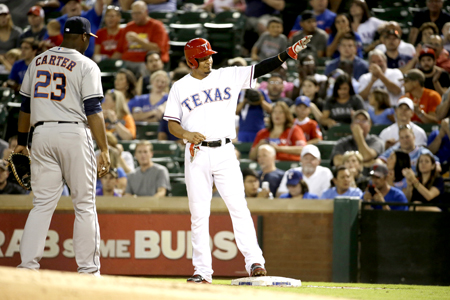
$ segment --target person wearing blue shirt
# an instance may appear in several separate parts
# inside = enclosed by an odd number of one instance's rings
[[[253,142],[258,131],[265,128],[264,118],[265,112],[269,114],[272,110],[272,102],[267,94],[266,94],[260,90],[254,90],[248,89],[241,92],[238,99],[238,104],[236,110],[236,114],[239,115],[239,123],[238,142]]]
[[[115,169],[110,169],[110,171],[101,178],[100,177],[101,184],[102,182],[101,187],[97,188],[96,192],[96,196],[108,196],[121,197],[121,195],[116,192],[114,188],[117,188],[118,180],[118,174]]]
[[[328,1],[316,0],[309,0],[310,4],[314,12],[317,22],[317,27],[329,33],[336,17],[336,13],[333,12],[327,9]],[[292,35],[296,32],[302,29],[300,24],[301,20],[301,15],[299,15],[295,21],[294,26],[292,27],[290,35]]]
[[[408,203],[407,198],[401,190],[396,188],[389,185],[387,181],[387,177],[389,172],[387,167],[383,164],[376,164],[372,166],[370,173],[372,179],[362,198],[364,201],[371,202],[386,203],[384,202],[393,203]],[[373,209],[392,210],[396,210],[407,211],[409,206],[385,205],[372,205]]]
[[[281,194],[279,198],[284,199],[318,199],[318,196],[309,192],[308,184],[303,180],[303,173],[297,170],[293,169],[288,171],[286,185],[289,191],[288,193]]]
[[[165,140],[176,141],[181,140],[169,132],[168,121],[161,119],[159,123],[158,132],[158,140]]]
[[[338,167],[333,171],[333,178],[332,180],[335,186],[323,192],[320,198],[323,199],[333,199],[339,196],[355,197],[362,198],[363,192],[358,188],[351,187],[352,178],[349,170],[344,166],[342,165]]]
[[[37,54],[39,46],[38,42],[33,39],[26,39],[21,42],[21,60],[16,61],[13,65],[10,73],[8,78],[7,85],[14,89],[19,89],[21,85],[26,72],[28,68],[28,66]]]
[[[81,0],[68,0],[64,8],[67,13],[61,17],[55,18],[61,25],[61,34],[63,34],[64,27],[66,22],[68,18],[75,16],[80,16],[88,19],[91,25],[91,32],[95,34],[97,32],[101,25],[103,9],[103,0],[96,0],[94,7],[87,11],[82,11]],[[95,37],[91,36],[90,39],[89,45],[87,49],[84,54],[88,57],[92,57],[94,52],[95,44]],[[48,33],[47,32],[42,40],[48,40]]]
[[[450,153],[450,142],[449,135],[450,137],[449,119],[447,118],[442,121],[440,130],[435,130],[431,132],[428,138],[427,146],[429,150],[439,158],[441,165],[442,169],[441,174],[444,174],[449,169]]]

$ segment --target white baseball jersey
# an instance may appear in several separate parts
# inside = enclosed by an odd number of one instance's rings
[[[32,125],[38,122],[45,121],[59,121],[80,122],[87,123],[87,119],[84,111],[83,101],[95,97],[103,97],[100,71],[98,66],[91,60],[76,50],[59,47],[53,47],[33,59],[28,68],[21,87],[20,94],[30,98],[31,116],[30,120]]]
[[[254,66],[247,67],[230,67],[214,70],[205,78],[200,80],[188,75],[177,81],[172,87],[169,96],[165,112],[164,119],[168,121],[173,120],[179,122],[183,129],[192,132],[198,132],[202,134],[206,137],[206,141],[212,141],[224,138],[234,139],[236,137],[235,120],[235,115],[239,93],[243,89],[254,88],[256,81],[253,77],[254,73]]]

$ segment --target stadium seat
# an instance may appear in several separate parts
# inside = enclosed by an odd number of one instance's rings
[[[331,169],[331,164],[329,159],[322,159],[320,165],[324,167],[326,167]]]
[[[210,15],[208,12],[204,11],[177,11],[177,13],[171,18],[170,23],[171,24],[199,24],[197,23],[203,24],[210,21],[211,19]]]
[[[187,197],[187,195],[186,184],[183,182],[172,182],[171,185],[171,189],[169,194],[174,197]]]
[[[394,20],[400,23],[408,22],[412,21],[413,16],[410,12],[408,8],[409,7],[405,7],[401,6],[403,7],[399,7],[377,8],[372,8],[372,14],[376,17],[380,19],[385,21],[389,21]]]
[[[101,72],[101,79],[103,91],[105,92],[110,89],[113,89],[114,87],[115,73],[111,72]]]
[[[390,125],[372,125],[370,132],[370,134],[379,135],[381,132],[383,130],[389,126]]]
[[[9,74],[0,74],[0,86],[5,82],[8,80],[9,76]]]
[[[260,170],[260,168],[257,162],[254,161],[249,159],[240,159],[240,166],[241,170],[248,168],[252,169],[256,171]]]
[[[440,129],[440,125],[436,124],[420,124],[416,123],[416,125],[417,125],[423,129],[426,133],[428,137],[429,136],[431,132],[435,130],[439,130]]]
[[[246,143],[238,142],[234,144],[235,148],[241,153],[241,159],[247,159],[249,155],[249,153],[253,143]]]
[[[168,169],[169,173],[173,173],[177,174],[181,173],[181,169],[177,161],[172,160],[170,157],[161,157],[157,158],[153,158],[152,160],[153,162],[164,166]]]
[[[120,23],[122,24],[126,24],[131,21],[132,21],[131,12],[132,11],[121,11],[121,18]]]
[[[335,141],[320,141],[319,143],[315,144],[318,148],[321,154],[321,159],[324,160],[324,159],[326,160],[330,158],[332,151],[337,142]]]
[[[149,16],[154,19],[161,21],[163,24],[168,25],[169,25],[172,18],[174,18],[175,14],[174,12],[152,11],[154,12],[149,12]]]
[[[326,131],[324,136],[324,140],[328,140],[335,141],[341,138],[346,136],[351,135],[351,131],[350,126],[349,124],[341,124],[330,128]]]
[[[132,154],[134,155],[134,153],[136,146],[140,141],[138,140],[133,140],[129,141],[119,141],[119,142],[123,147],[124,151],[128,151]]]
[[[152,140],[151,142],[153,146],[153,156],[156,157],[179,157],[181,152],[180,149],[179,144],[174,141],[164,141]]]
[[[211,23],[205,23],[204,26],[206,28],[207,32],[209,38],[208,39],[212,46],[214,50],[218,52],[217,56],[219,56],[222,58],[229,58],[233,57],[240,56],[241,50],[241,46],[243,42],[243,31],[239,30],[235,30],[234,24],[230,23],[221,24]]]
[[[203,38],[207,38],[207,33],[202,24],[197,23],[199,24],[171,24],[169,25],[170,29],[170,41],[186,42],[192,39],[200,37]]]
[[[219,24],[230,23],[234,24],[236,29],[242,29],[244,28],[246,23],[246,19],[245,15],[239,12],[235,11],[223,11],[223,12],[216,14],[216,15],[212,22],[215,23]]]
[[[157,139],[157,135],[159,126],[159,122],[149,122],[151,123],[145,122],[136,122],[136,139],[146,139],[148,140]]]
[[[6,104],[9,102],[14,102],[16,97],[15,96],[14,90],[10,89],[12,88],[4,87],[0,87],[0,103],[5,104]]]
[[[104,59],[98,63],[99,69],[100,67],[101,72],[117,72],[119,69],[124,68],[125,68],[125,64],[124,61],[120,60],[108,59]]]
[[[300,166],[300,163],[297,161],[276,161],[275,164],[277,168],[282,170],[286,171],[290,169],[295,168]]]

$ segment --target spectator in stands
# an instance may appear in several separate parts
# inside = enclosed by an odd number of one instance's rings
[[[145,59],[147,51],[158,51],[163,62],[166,63],[169,61],[169,38],[161,21],[150,18],[148,15],[147,7],[144,1],[139,0],[133,3],[131,6],[132,21],[124,28],[120,36],[117,50],[112,57],[114,59],[121,59],[127,62],[127,68],[131,70],[135,73],[141,75],[145,74]]]
[[[97,0],[92,8],[87,11],[82,10],[81,0],[68,0],[63,8],[63,10],[66,14],[56,19],[60,24],[61,35],[63,33],[64,25],[68,18],[76,16],[80,16],[85,18],[89,20],[91,25],[91,32],[96,33],[101,26],[103,7],[104,0]],[[94,53],[95,43],[95,37],[91,37],[88,47],[84,54],[88,57],[92,57]],[[44,40],[48,39],[48,34],[46,34],[43,39]]]
[[[414,115],[411,120],[420,123],[437,123],[438,121],[436,114],[436,107],[440,104],[441,100],[440,94],[433,90],[428,89],[424,87],[425,83],[425,76],[420,70],[416,69],[412,69],[407,72],[404,76],[404,81],[403,85],[405,90],[405,97],[412,99],[414,104]]]
[[[317,27],[317,22],[316,17],[313,11],[305,10],[301,15],[301,19],[300,24],[302,29],[295,33],[290,40],[289,44],[293,44],[308,35],[312,35],[311,41],[309,42],[307,47],[304,51],[305,53],[314,55],[315,59],[324,57],[326,53],[326,50],[328,38],[328,34],[323,30]]]
[[[109,90],[105,95],[102,105],[106,128],[108,132],[112,132],[118,139],[123,140],[131,140],[136,138],[136,127],[135,122],[130,112],[123,93],[117,90]]]
[[[145,62],[146,70],[148,74],[142,76],[138,79],[136,87],[137,95],[149,94],[151,91],[151,85],[150,78],[151,74],[164,68],[164,65],[158,52],[154,51],[149,51],[146,55]]]
[[[2,140],[0,140],[1,142],[0,149],[2,150],[3,154],[2,153],[3,159],[3,160],[7,161],[8,160],[10,155],[13,151],[17,145],[17,140],[18,136],[16,134],[8,139],[7,148],[4,148],[5,142]]]
[[[20,46],[20,36],[22,33],[22,29],[14,25],[10,14],[9,9],[5,4],[0,4],[0,34],[1,38],[0,49],[0,54],[4,54],[9,51],[9,50]]]
[[[396,105],[398,100],[403,93],[402,87],[403,73],[398,69],[391,69],[387,68],[387,59],[385,54],[379,50],[374,49],[369,54],[369,72],[361,76],[359,80],[360,85],[359,90],[359,94],[363,99],[367,99],[371,91],[377,88],[387,90],[391,105]]]
[[[407,168],[411,168],[411,160],[409,154],[404,152],[398,148],[390,154],[386,161],[386,165],[389,171],[388,177],[387,179],[389,184],[405,192],[406,191],[407,183],[406,179],[403,174],[403,169]]]
[[[130,173],[130,170],[122,168],[123,164],[123,162],[120,155],[119,150],[113,147],[109,147],[108,150],[111,160],[111,165],[110,169],[112,169],[116,170],[117,174],[117,179],[116,192],[121,196],[124,194],[128,179],[127,177],[127,173]],[[97,189],[102,189],[102,182],[100,178],[97,178]],[[99,157],[100,151],[96,151],[97,157],[97,162]]]
[[[110,168],[109,172],[101,178],[100,178],[102,186],[101,188],[97,188],[96,195],[97,196],[109,196],[120,197],[122,196],[115,191],[118,183],[118,178],[117,171],[112,168]]]
[[[381,40],[385,49],[385,52],[387,60],[387,67],[391,69],[395,69],[397,68],[404,72],[406,71],[405,68],[409,69],[414,67],[417,62],[417,58],[415,55],[411,56],[400,52],[400,46],[402,42],[401,37],[401,33],[395,29],[390,29],[382,32],[381,36]],[[377,47],[376,49],[383,52],[382,50]]]
[[[395,21],[389,21],[379,27],[378,32],[380,33],[381,39],[380,39],[382,43],[375,47],[375,49],[380,49],[383,53],[387,51],[383,36],[386,36],[385,33],[394,30],[395,35],[400,37],[401,39],[402,35],[402,29],[400,25],[400,24]],[[402,40],[400,40],[400,44],[398,45],[397,49],[399,53],[400,54],[412,57],[416,54],[416,50],[413,44],[407,43]],[[394,57],[393,54],[392,57]]]
[[[135,170],[134,161],[133,155],[128,151],[124,151],[122,144],[119,144],[117,139],[114,135],[114,134],[110,132],[106,132],[107,142],[108,140],[108,146],[116,149],[117,150],[119,155],[118,164],[125,172],[127,174]]]
[[[350,7],[350,15],[352,16],[353,22],[351,23],[351,27],[354,32],[358,33],[361,38],[364,52],[367,53],[374,49],[380,42],[379,40],[375,40],[376,33],[379,26],[386,22],[371,16],[367,3],[363,0],[353,0]]]
[[[384,151],[384,143],[377,135],[369,134],[371,127],[371,120],[367,111],[360,109],[362,110],[355,111],[353,115],[351,127],[352,135],[341,138],[334,147],[330,156],[332,166],[333,165],[338,166],[342,165],[343,154],[347,151],[358,151],[363,157],[363,163],[365,166],[373,164],[373,160]]]
[[[314,79],[317,85],[319,85],[321,90],[326,90],[327,81],[328,79],[326,75],[321,74],[317,73],[316,61],[311,53],[307,53],[299,56],[297,63],[297,68],[298,78],[295,78],[293,82],[294,88],[293,86],[292,92],[291,99],[295,99],[303,94],[303,84],[308,76],[312,76]],[[312,97],[312,95],[308,95],[313,102],[322,110],[323,103],[318,104],[315,100],[316,97]],[[320,97],[319,93],[316,96]],[[326,93],[320,93],[325,94]]]
[[[47,38],[44,38],[43,45],[45,48],[44,52],[45,51],[50,48],[57,46],[60,46],[63,40],[63,36],[61,33],[61,23],[56,20],[50,20],[47,25],[47,35],[46,33]]]
[[[301,167],[294,168],[288,171],[296,170],[303,174],[303,180],[307,183],[309,192],[316,195],[320,195],[326,190],[330,187],[333,175],[329,168],[320,165],[321,161],[321,155],[319,149],[314,145],[310,144],[305,146],[302,150],[301,157]],[[287,187],[287,178],[288,172],[286,172],[283,178],[277,191],[277,198],[282,194],[290,192]]]
[[[450,51],[450,22],[447,22],[442,29],[443,45],[443,47],[447,52]]]
[[[299,96],[295,102],[295,113],[297,117],[293,123],[301,128],[306,138],[307,144],[315,144],[319,142],[323,139],[322,133],[318,124],[316,121],[310,119],[309,116],[311,112],[311,100],[306,96]]]
[[[136,96],[136,78],[132,72],[126,69],[121,68],[116,74],[114,84],[114,89],[119,91],[123,93],[127,102],[128,102],[133,98]]]
[[[447,71],[441,68],[436,66],[435,51],[431,48],[424,48],[420,51],[419,60],[419,68],[424,74],[425,78],[425,82],[424,87],[431,90],[435,90],[437,92],[442,96],[450,85],[450,77]]]
[[[242,170],[244,185],[245,198],[269,198],[270,190],[262,189],[258,186],[260,186],[259,178],[258,174],[254,170],[247,168]]]
[[[415,203],[427,203],[439,204],[443,202],[443,197],[445,189],[443,179],[439,174],[437,161],[436,161],[434,156],[430,153],[421,154],[418,160],[416,175],[414,170],[410,169],[405,169],[403,172],[407,182],[407,188],[405,194],[409,201]],[[441,210],[439,207],[429,206],[417,207],[416,210],[421,211],[435,211],[440,212]]]
[[[139,196],[149,196],[162,197],[166,196],[167,190],[170,190],[170,186],[169,173],[166,167],[152,162],[153,152],[153,145],[148,141],[141,141],[136,145],[135,152],[135,157],[138,162],[139,166],[136,170],[128,175],[128,181],[125,193],[128,196],[132,195]]]
[[[431,22],[435,23],[439,31],[440,32],[445,23],[450,22],[450,15],[443,10],[443,0],[427,0],[426,3],[427,9],[416,13],[413,20],[412,26],[410,30],[409,37],[409,43],[413,44],[417,44],[421,40],[421,36],[419,36],[419,29],[423,24],[427,22]]]
[[[449,136],[450,138],[449,118],[445,118],[447,119],[442,120],[440,130],[435,130],[431,132],[428,138],[427,146],[430,151],[439,158],[441,164],[442,172],[440,173],[445,174],[449,170],[450,154],[450,141]]]
[[[0,161],[0,194],[26,194],[29,192],[17,184],[12,182],[9,182],[8,179],[10,172],[8,171],[8,167],[6,161],[2,159]]]
[[[282,199],[318,199],[318,196],[309,192],[309,188],[307,184],[303,179],[303,175],[300,171],[296,170],[289,170],[287,176],[287,180],[286,184],[289,191],[288,193],[281,194],[279,198]]]
[[[372,184],[366,187],[363,197],[363,200],[368,202],[379,203],[391,202],[394,203],[408,203],[404,193],[396,187],[390,186],[387,180],[388,175],[388,171],[387,167],[383,164],[376,164],[372,166],[370,173]],[[389,211],[392,210],[398,210],[403,211],[408,210],[408,206],[386,205],[373,205],[372,208],[375,209],[380,209]]]
[[[16,91],[19,91],[24,77],[29,65],[37,54],[39,46],[38,42],[31,38],[29,38],[22,41],[20,46],[21,50],[21,60],[16,61],[13,66],[8,78],[6,85]]]
[[[293,102],[290,98],[282,96],[282,94],[284,91],[284,81],[281,74],[276,73],[272,73],[270,78],[268,79],[267,84],[267,92],[268,96],[272,103],[275,103],[280,101],[284,102],[290,107],[293,103]]]
[[[450,55],[448,51],[443,48],[443,42],[442,38],[438,35],[431,35],[429,39],[429,43],[426,45],[431,48],[435,51],[436,63],[437,66],[442,68],[448,72],[450,72]]]
[[[154,1],[149,1],[147,0],[146,3],[148,3],[147,6],[148,12],[162,12],[160,11],[167,12],[175,12],[177,9],[177,0]]]
[[[209,12],[213,12],[216,14],[226,11],[235,10],[240,12],[244,12],[246,8],[246,5],[244,0],[229,1],[215,0],[208,0],[203,7],[203,9]]]
[[[391,147],[381,154],[378,158],[384,163],[386,163],[388,158],[390,157],[391,153],[398,149],[404,152],[409,154],[411,163],[411,168],[415,173],[416,169],[417,161],[420,155],[427,153],[432,154],[429,149],[422,146],[415,146],[415,138],[414,133],[411,126],[407,124],[408,125],[403,125],[399,127],[399,145]],[[436,156],[435,158],[440,166],[439,160]]]
[[[274,78],[277,82],[277,86],[272,86],[271,89],[274,89],[270,93],[274,94],[273,95],[274,99],[285,98],[292,98],[292,94],[294,86],[294,84],[286,80],[286,70],[283,64],[282,66],[278,68],[271,72],[271,76],[280,78]],[[264,93],[269,94],[269,83],[271,78],[269,80],[260,82],[259,89],[263,91]],[[292,100],[289,99],[287,104],[292,103]],[[281,92],[278,96],[279,90],[280,88]],[[281,86],[279,81],[280,79],[282,84]]]
[[[325,101],[321,98],[319,96],[319,90],[321,87],[313,76],[307,76],[302,82],[302,88],[301,92],[302,96],[304,96],[309,98],[311,102],[310,101],[311,112],[313,113],[315,120],[319,121],[320,120],[322,116],[322,112]]]
[[[333,172],[333,179],[334,187],[329,188],[328,190],[324,191],[320,198],[321,199],[333,199],[338,196],[346,196],[350,197],[352,196],[361,198],[363,196],[363,192],[359,188],[351,187],[352,177],[351,179],[350,171],[344,166],[338,166]]]
[[[265,128],[264,118],[266,113],[269,114],[272,112],[272,102],[267,95],[259,90],[253,89],[247,89],[241,92],[238,99],[238,103],[235,114],[239,116],[239,130],[237,136],[239,142],[253,142],[258,132]]]
[[[373,125],[392,125],[395,121],[395,110],[391,106],[389,95],[387,91],[382,89],[377,88],[377,89],[372,90],[369,96],[369,103],[371,107],[368,110]]]
[[[316,17],[317,27],[323,30],[329,34],[331,32],[331,28],[333,24],[336,17],[336,14],[328,9],[328,0],[309,0],[309,3]],[[302,29],[300,22],[302,21],[300,14],[296,20],[294,25],[290,33],[289,32],[289,37],[291,37],[298,31]]]
[[[261,34],[258,40],[252,48],[251,52],[251,56],[252,60],[256,61],[260,61],[276,55],[281,52],[287,48],[287,40],[286,35],[282,34],[283,30],[283,21],[277,17],[273,17],[268,20],[267,31]]]
[[[152,87],[151,93],[147,94],[136,96],[128,103],[129,109],[132,114],[135,121],[156,122],[160,121],[164,113],[165,108],[168,97],[169,81],[168,74],[164,71],[160,70],[155,72],[151,75],[150,80]]]
[[[327,83],[326,94],[325,94],[327,98],[332,96],[333,94],[334,85],[337,78],[341,75],[347,74],[348,75],[353,74],[353,67],[352,62],[348,61],[340,61],[339,64],[338,68],[331,72],[328,78]],[[351,77],[351,83],[353,87],[355,94],[358,94],[359,88],[359,82],[353,77]]]
[[[339,49],[340,57],[334,59],[329,62],[326,66],[324,74],[328,76],[335,70],[338,68],[341,61],[348,61],[352,62],[353,70],[352,77],[359,81],[360,76],[368,72],[368,63],[361,58],[356,55],[357,47],[354,35],[349,33],[344,35],[340,39],[338,49]]]
[[[340,56],[340,50],[339,48],[340,42],[343,36],[349,34],[353,36],[356,44],[356,55],[363,59],[363,50],[361,37],[351,29],[352,17],[345,13],[341,13],[336,16],[333,26],[331,28],[331,32],[328,39],[327,45],[326,56],[329,57],[336,58]]]
[[[275,149],[277,153],[276,160],[298,161],[300,158],[300,154],[304,145],[306,145],[306,139],[300,127],[294,125],[294,119],[286,103],[280,101],[274,104],[269,120],[268,126],[258,132],[252,146],[249,157],[254,160],[257,158],[257,151],[259,147],[264,144],[271,144]]]
[[[104,21],[105,27],[99,29],[96,34],[98,37],[95,41],[94,56],[94,60],[98,62],[102,60],[107,58],[111,58],[114,53],[117,49],[118,44],[120,35],[122,30],[120,27],[121,14],[120,7],[116,6],[108,5],[106,9],[104,17]]]
[[[411,122],[411,119],[414,114],[414,105],[411,99],[404,97],[398,100],[399,101],[395,110],[396,119],[396,123],[395,123],[381,131],[379,136],[385,143],[385,148],[386,150],[395,145],[395,146],[399,145],[399,127],[406,125],[410,125],[414,133],[416,146],[422,146],[426,145],[427,137],[425,132],[422,128],[415,124]]]
[[[343,124],[350,124],[352,121],[352,115],[354,111],[364,109],[364,104],[362,98],[358,95],[355,94],[353,87],[351,83],[350,75],[344,74],[339,76],[338,76],[334,84],[332,97],[328,98],[325,103],[323,110],[323,115],[320,121],[323,126],[332,127],[337,125],[338,123]]]
[[[275,195],[283,177],[285,171],[277,168],[275,164],[276,152],[273,146],[266,144],[262,145],[258,148],[257,157],[257,161],[261,170],[257,172],[261,183],[264,182],[268,182],[270,191],[274,195]]]
[[[10,50],[4,54],[0,54],[0,64],[1,62],[0,70],[0,74],[8,74],[10,73],[15,62],[19,60],[21,55],[21,50],[16,48]]]
[[[27,14],[30,27],[26,30],[20,35],[20,40],[27,38],[33,38],[38,41],[42,41],[47,29],[46,30],[45,23],[45,17],[44,10],[39,6],[32,6],[29,10]]]
[[[346,151],[343,156],[342,160],[342,164],[349,170],[352,178],[352,182],[351,187],[357,187],[363,191],[366,187],[370,179],[363,174],[363,158],[361,154],[357,151]]]
[[[436,35],[440,32],[438,28],[435,23],[431,22],[429,22],[422,24],[422,25],[419,29],[419,34],[421,37],[421,39],[419,43],[421,46],[424,46],[430,43],[430,38],[432,35]]]

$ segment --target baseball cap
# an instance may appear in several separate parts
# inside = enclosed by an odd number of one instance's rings
[[[400,32],[394,29],[391,29],[384,32],[384,34],[388,36],[391,35],[393,35],[399,38],[401,38],[401,36]]]
[[[313,11],[309,10],[305,10],[300,16],[301,16],[301,20],[304,21],[305,21],[309,19],[316,19],[316,17]]]
[[[402,104],[404,104],[408,106],[411,110],[414,110],[414,105],[412,100],[408,98],[404,97],[400,99],[399,100],[397,104],[397,108],[398,107]]]
[[[85,18],[77,16],[69,18],[66,22],[64,29],[64,33],[75,34],[82,34],[86,33],[97,38],[96,34],[91,33],[91,26],[89,21]]]
[[[356,116],[360,115],[364,115],[369,122],[371,119],[369,113],[365,110],[359,109],[361,110],[357,110],[354,114],[352,118],[352,121],[355,120]]]
[[[4,4],[0,4],[0,14],[9,14],[9,8]]]
[[[385,177],[388,175],[388,171],[387,167],[383,164],[374,164],[371,169],[371,170],[369,174],[372,176],[381,177]]]
[[[295,186],[296,185],[302,180],[303,176],[301,172],[297,170],[289,170],[287,176],[287,180],[286,184]]]
[[[32,14],[33,15],[39,16],[43,18],[44,18],[45,14],[44,16],[44,10],[39,6],[32,6],[29,10],[27,14],[28,15]]]
[[[433,58],[434,60],[436,59],[435,55],[435,51],[431,48],[424,48],[420,51],[419,58],[419,59],[424,56],[429,56]]]
[[[5,160],[1,159],[0,160],[0,168],[4,170],[7,170],[8,168],[7,162]]]
[[[308,107],[310,107],[310,103],[311,101],[309,97],[305,96],[300,96],[298,97],[297,97],[295,101],[295,105],[297,106],[301,104],[303,104]]]
[[[321,155],[319,149],[314,145],[310,144],[303,147],[301,154],[301,158],[302,157],[307,154],[310,154],[314,156],[315,158],[320,159],[321,157]]]
[[[417,69],[411,69],[405,74],[404,75],[404,79],[408,79],[414,81],[424,82],[425,80],[424,74],[419,70]]]

